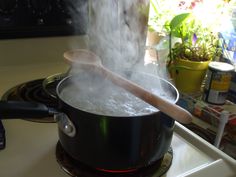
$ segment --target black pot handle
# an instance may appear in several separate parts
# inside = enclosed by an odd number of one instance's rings
[[[56,112],[42,103],[33,102],[17,101],[0,101],[0,119],[6,119],[25,118],[29,118],[33,119],[34,118],[41,118],[49,116],[51,116]]]

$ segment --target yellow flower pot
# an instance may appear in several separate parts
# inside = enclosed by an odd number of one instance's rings
[[[173,80],[176,87],[180,92],[187,93],[192,93],[199,92],[201,88],[202,83],[207,71],[208,65],[210,61],[206,61],[202,62],[191,61],[180,59],[175,59],[173,64],[169,67],[170,74]]]

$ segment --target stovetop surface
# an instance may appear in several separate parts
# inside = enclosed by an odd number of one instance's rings
[[[3,121],[6,131],[7,129],[7,144],[6,149],[0,151],[0,176],[9,177],[43,177],[69,177],[69,175],[62,170],[56,160],[56,147],[58,140],[57,127],[57,123],[38,123],[22,120],[5,120]],[[173,159],[171,167],[164,176],[165,177],[187,176],[191,174],[190,176],[196,176],[195,171],[201,170],[201,173],[196,177],[200,177],[206,175],[210,176],[218,174],[223,177],[233,177],[236,169],[226,165],[228,163],[216,156],[216,154],[208,153],[206,148],[206,152],[203,152],[204,147],[195,147],[192,143],[186,141],[178,131],[180,124],[176,124],[177,128],[174,134],[171,146],[173,149]],[[208,171],[204,173],[204,168],[209,168],[210,171]],[[196,139],[192,138],[193,141],[199,141]],[[153,174],[153,177],[157,176]]]
[[[31,122],[23,120],[5,120],[3,121],[6,131],[7,129],[7,145],[5,150],[0,151],[0,157],[1,155],[0,164],[0,176],[9,177],[13,177],[17,176],[22,177],[68,177],[68,176],[60,167],[56,160],[56,145],[58,141],[57,128],[57,123],[39,123]],[[206,154],[200,151],[196,148],[185,142],[178,134],[174,134],[172,143],[173,151],[173,161],[171,166],[169,170],[166,175],[168,177],[173,177],[179,175],[192,169],[211,162],[214,160]]]
[[[62,170],[56,160],[55,152],[58,139],[57,123],[38,123],[17,119],[19,120],[3,120],[3,124],[6,132],[6,148],[0,151],[0,176],[3,177],[67,177],[70,176]],[[173,159],[172,164],[168,172],[164,176],[168,177],[185,176],[195,176],[199,177],[204,176],[210,176],[233,177],[236,173],[236,161],[232,159],[203,140],[177,123],[175,129],[175,131],[172,142],[173,154]],[[0,80],[1,84],[0,91],[0,96],[6,92],[9,89],[17,85],[30,80],[43,78],[57,73],[66,72],[69,67],[63,61],[62,57],[50,60],[45,59],[39,60],[29,61],[29,63],[23,57],[21,61],[17,60],[15,65],[0,65]],[[63,54],[63,50],[55,50],[54,52]],[[8,62],[5,57],[6,62],[1,58],[0,63]],[[84,46],[79,43],[77,47],[83,48]],[[59,48],[62,49],[67,50],[68,46]],[[0,52],[5,52],[0,50]]]

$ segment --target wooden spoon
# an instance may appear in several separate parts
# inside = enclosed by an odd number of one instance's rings
[[[114,73],[103,66],[99,57],[90,51],[83,49],[78,49],[74,50],[68,51],[64,53],[64,57],[69,64],[77,64],[81,67],[85,67],[89,69],[96,70],[98,69],[100,73],[115,84],[123,88],[131,93],[137,97],[148,103],[174,119],[179,122],[187,124],[191,122],[192,120],[192,115],[186,110],[177,105],[158,96],[148,91],[135,83],[132,82]]]

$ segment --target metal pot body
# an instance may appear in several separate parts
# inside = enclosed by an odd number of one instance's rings
[[[159,111],[151,114],[139,116],[117,117],[101,115],[87,112],[81,110],[73,107],[60,98],[60,92],[67,84],[70,78],[66,78],[58,85],[57,90],[59,97],[59,108],[66,116],[69,122],[73,124],[75,131],[72,136],[68,136],[63,129],[59,127],[59,138],[63,148],[73,159],[94,168],[106,170],[123,170],[143,167],[151,164],[162,158],[169,148],[171,143],[173,132],[174,120],[163,113]],[[172,85],[164,80],[161,80],[162,84],[174,93],[177,102],[178,96],[178,92]]]

